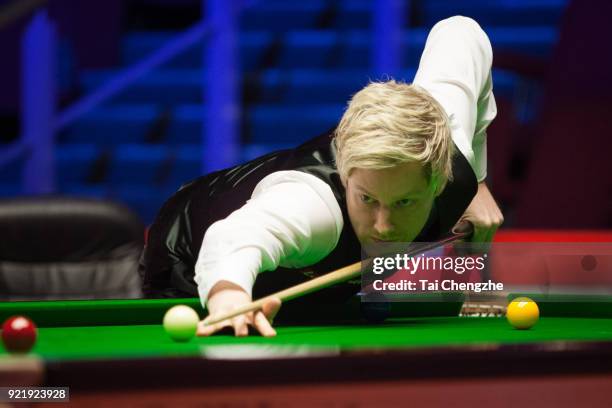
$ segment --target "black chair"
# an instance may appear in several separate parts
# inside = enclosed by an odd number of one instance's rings
[[[138,273],[138,260],[144,244],[144,225],[135,214],[125,207],[113,202],[56,196],[37,196],[0,200],[0,300],[86,299],[119,298],[136,298],[141,296],[141,283]]]

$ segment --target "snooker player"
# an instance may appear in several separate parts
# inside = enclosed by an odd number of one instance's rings
[[[413,85],[391,81],[370,84],[353,96],[337,128],[296,148],[273,153],[244,164],[201,177],[185,185],[165,203],[150,230],[141,265],[145,294],[156,297],[199,296],[211,316],[218,316],[252,300],[359,261],[361,245],[376,242],[434,241],[461,220],[471,221],[474,226],[473,241],[488,242],[504,219],[486,185],[486,129],[497,113],[491,78],[492,50],[488,37],[476,22],[469,18],[457,16],[438,22],[430,31]],[[266,337],[276,335],[272,322],[281,302],[273,297],[261,310],[211,325],[200,324],[198,335],[209,335],[230,326],[238,337],[248,335],[250,326]],[[355,283],[348,282],[307,296],[322,302],[342,301],[360,289]]]

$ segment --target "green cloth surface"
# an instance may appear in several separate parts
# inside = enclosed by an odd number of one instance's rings
[[[255,356],[267,349],[272,353],[280,351],[288,354],[321,350],[335,351],[349,349],[459,346],[471,344],[489,345],[557,341],[612,341],[612,302],[610,297],[554,297],[540,298],[532,296],[539,304],[542,317],[536,326],[529,330],[517,330],[510,326],[504,317],[467,317],[447,316],[457,312],[460,302],[415,302],[393,303],[393,308],[407,317],[389,319],[381,325],[369,325],[357,320],[342,322],[332,319],[326,325],[278,325],[276,338],[266,338],[255,336],[236,338],[230,335],[221,335],[204,338],[197,337],[186,343],[174,343],[165,333],[161,324],[165,311],[177,304],[186,304],[195,308],[202,318],[204,313],[198,300],[193,298],[183,299],[97,300],[24,302],[0,302],[0,322],[12,315],[20,314],[30,317],[38,325],[38,339],[32,353],[48,360],[129,358],[191,356],[243,352],[245,357]],[[424,312],[433,311],[441,317],[421,316]],[[6,354],[4,347],[0,345],[0,355]],[[318,313],[332,312],[325,309]]]
[[[612,319],[566,318],[542,318],[531,330],[516,330],[501,317],[439,317],[430,318],[393,319],[381,325],[311,326],[279,327],[277,337],[269,338],[254,336],[239,338],[228,335],[222,335],[203,338],[197,337],[186,343],[176,343],[167,336],[161,325],[84,326],[80,327],[48,327],[39,329],[38,340],[32,352],[47,360],[127,358],[184,356],[199,356],[217,346],[251,346],[256,348],[265,346],[286,348],[339,349],[425,347],[448,346],[475,344],[506,344],[549,341],[612,341]]]

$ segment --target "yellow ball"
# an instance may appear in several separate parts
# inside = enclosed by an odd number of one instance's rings
[[[525,297],[519,297],[512,300],[507,309],[506,316],[507,319],[510,324],[517,329],[528,329],[535,325],[539,319],[539,309],[536,303],[532,299]]]

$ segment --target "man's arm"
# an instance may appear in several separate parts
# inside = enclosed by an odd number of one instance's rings
[[[487,242],[491,240],[496,230],[503,222],[503,216],[485,183],[487,172],[487,138],[486,129],[498,113],[493,92],[491,71],[492,63],[492,47],[486,34],[473,19],[457,16],[439,22],[431,29],[414,82],[427,90],[444,108],[451,121],[452,136],[456,145],[469,162],[479,183],[476,195],[461,219],[471,221],[475,227],[473,242]]]
[[[444,108],[451,121],[452,136],[455,143],[470,163],[480,183],[486,176],[486,128],[496,115],[496,105],[492,90],[491,70],[492,62],[492,50],[490,42],[486,34],[473,19],[457,16],[439,22],[432,29],[429,35],[413,83],[426,89]]]
[[[202,304],[207,304],[210,315],[226,311],[240,303],[250,301],[253,284],[258,273],[275,269],[279,266],[300,267],[316,263],[330,253],[337,244],[343,227],[343,222],[341,210],[329,186],[314,176],[296,171],[285,171],[272,174],[262,180],[255,189],[251,198],[244,206],[226,218],[215,223],[206,231],[195,269],[195,279]],[[256,313],[252,321],[236,320],[232,322],[237,335],[245,332],[247,322],[252,324],[259,318]]]

